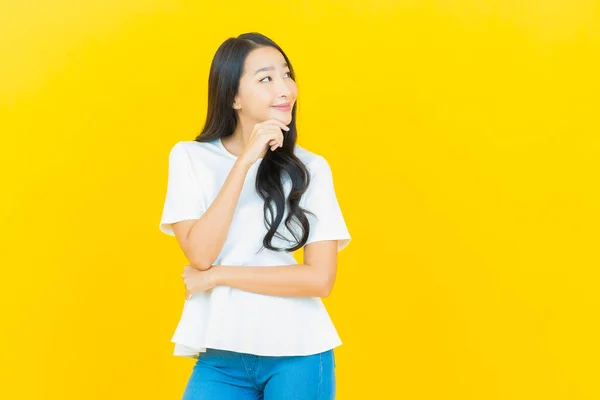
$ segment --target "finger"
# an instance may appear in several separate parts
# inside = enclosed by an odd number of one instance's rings
[[[286,131],[289,131],[290,129],[286,124],[280,121],[275,119],[270,119],[272,120],[268,120],[268,123],[274,125],[275,125]]]
[[[284,139],[284,137],[280,130],[275,131],[277,132],[269,132],[268,136],[270,137],[269,144],[275,144],[279,145],[283,143]]]
[[[270,119],[264,122],[268,123],[272,123],[275,124],[279,126],[286,131],[289,131],[290,129],[286,124],[276,119]]]

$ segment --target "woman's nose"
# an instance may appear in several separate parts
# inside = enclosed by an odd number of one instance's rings
[[[278,82],[277,89],[277,93],[279,97],[285,96],[285,97],[289,99],[291,95],[291,90],[289,86],[282,80]]]

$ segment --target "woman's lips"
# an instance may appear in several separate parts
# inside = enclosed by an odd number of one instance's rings
[[[281,111],[289,111],[291,108],[291,104],[288,104],[284,106],[272,106],[272,107]]]

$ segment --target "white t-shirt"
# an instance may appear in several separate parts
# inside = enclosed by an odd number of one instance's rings
[[[245,291],[225,286],[217,286],[210,290],[196,293],[184,302],[182,314],[171,341],[175,344],[174,355],[195,358],[208,347],[259,355],[281,356],[286,355],[309,355],[332,349],[342,343],[320,297],[301,297],[273,296]],[[220,139],[209,142],[182,141],[175,144],[170,152],[167,190],[160,226],[162,232],[174,236],[171,224],[183,220],[200,218],[218,194],[237,158],[224,147]],[[263,267],[298,264],[290,251],[275,252],[261,247],[267,229],[264,222],[263,201],[255,191],[256,172],[262,159],[258,159],[249,169],[237,204],[225,243],[213,265],[252,266]],[[309,214],[310,231],[307,243],[325,240],[338,240],[338,252],[351,241],[334,189],[331,169],[325,158],[296,145],[294,153],[306,166],[311,176],[309,187],[300,200],[300,206],[314,213],[318,219]],[[288,242],[274,235],[272,244],[278,247],[290,247],[295,241],[283,222],[289,211],[287,209],[277,232],[292,241]],[[288,176],[284,173],[284,192],[287,198],[291,188]]]

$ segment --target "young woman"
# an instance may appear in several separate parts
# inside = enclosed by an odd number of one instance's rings
[[[334,284],[337,266],[337,255],[351,240],[335,194],[331,170],[325,158],[296,145],[296,103],[298,92],[291,63],[281,48],[270,39],[258,33],[246,33],[221,43],[212,61],[209,77],[208,115],[203,130],[194,140],[177,142],[170,151],[167,191],[160,226],[162,232],[175,236],[189,263],[182,275],[186,289],[186,299],[181,317],[172,339],[175,344],[174,355],[197,358],[182,399],[268,399],[275,400],[334,399],[336,390],[334,348],[342,343],[320,298],[329,296]],[[292,252],[303,247],[303,264],[297,264]]]

